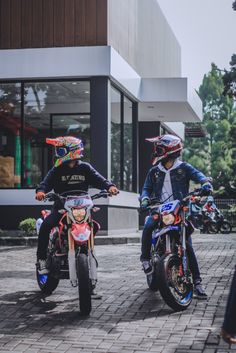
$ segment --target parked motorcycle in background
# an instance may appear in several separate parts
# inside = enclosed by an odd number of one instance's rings
[[[50,295],[58,286],[60,279],[69,279],[73,287],[78,286],[80,312],[84,315],[88,315],[91,310],[91,294],[97,283],[97,268],[98,264],[95,256],[94,245],[94,238],[96,231],[100,228],[99,224],[92,219],[92,211],[100,210],[94,206],[93,200],[103,197],[109,197],[108,191],[102,191],[97,194],[90,196],[87,192],[76,190],[59,195],[54,193],[46,194],[45,200],[61,202],[62,207],[59,211],[62,215],[59,225],[50,232],[47,256],[47,266],[50,273],[42,275],[38,273],[38,269],[36,264],[36,273],[38,285],[43,293]],[[36,227],[38,232],[43,219],[39,218],[36,223]],[[42,210],[42,217],[45,218],[51,212],[47,210]]]
[[[193,285],[187,251],[188,246],[186,234],[187,223],[186,216],[188,212],[188,206],[189,200],[192,195],[198,195],[202,189],[196,189],[181,201],[177,200],[160,204],[157,199],[151,199],[148,209],[150,213],[158,222],[157,226],[152,235],[151,261],[153,269],[153,272],[147,276],[147,283],[150,289],[154,291],[159,290],[162,297],[168,306],[177,311],[185,310],[191,303],[193,295]]]
[[[224,215],[219,211],[211,214],[207,214],[207,212],[204,216],[205,222],[205,227],[204,231],[207,233],[212,233],[216,234],[217,233],[228,234],[232,232],[232,226],[229,221],[225,219]]]
[[[232,226],[230,222],[225,218],[223,214],[216,206],[217,205],[207,207],[207,202],[203,205],[200,197],[192,196],[189,202],[189,213],[187,218],[191,221],[195,228],[199,229],[203,233],[216,233],[229,234],[232,230]],[[207,200],[211,198],[213,204],[214,200],[211,195]]]

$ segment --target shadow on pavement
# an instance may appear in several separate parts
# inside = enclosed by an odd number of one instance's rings
[[[0,296],[0,310],[1,314],[0,325],[0,334],[7,334],[11,335],[46,332],[52,335],[51,330],[56,327],[62,334],[65,329],[76,327],[86,328],[91,325],[95,328],[112,334],[116,333],[116,326],[118,322],[129,322],[143,320],[145,318],[163,317],[172,313],[172,310],[165,307],[162,300],[157,298],[155,293],[150,292],[146,289],[134,298],[134,301],[117,307],[113,307],[112,311],[108,311],[102,300],[93,301],[93,309],[89,317],[80,315],[78,298],[73,297],[65,300],[63,298],[64,292],[61,290],[51,296],[44,296],[40,291],[20,291]]]

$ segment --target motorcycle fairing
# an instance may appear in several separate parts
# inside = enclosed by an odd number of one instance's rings
[[[72,208],[86,208],[90,207],[90,209],[93,205],[93,203],[91,197],[88,195],[84,196],[85,195],[81,196],[72,197],[74,196],[68,196],[65,202],[64,206],[66,210],[70,210]]]
[[[73,222],[71,230],[71,234],[73,238],[76,243],[81,244],[87,242],[89,239],[90,238],[91,230],[88,224],[89,223],[78,224]]]
[[[152,238],[155,239],[164,234],[165,234],[170,231],[180,231],[180,227],[178,226],[174,226],[170,225],[170,226],[165,227],[160,230],[158,230],[152,233]]]
[[[161,205],[160,206],[160,213],[163,214],[173,213],[175,215],[177,212],[180,206],[180,201],[178,200],[173,200],[175,201],[168,202]]]

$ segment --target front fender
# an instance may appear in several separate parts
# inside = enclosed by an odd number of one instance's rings
[[[86,223],[81,224],[73,223],[72,226],[71,230],[71,234],[75,242],[79,244],[80,245],[87,242],[89,239],[91,234],[91,230],[89,225]]]

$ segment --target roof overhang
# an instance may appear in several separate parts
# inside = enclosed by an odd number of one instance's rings
[[[115,82],[132,97],[140,102],[139,113],[139,120],[143,121],[198,122],[202,120],[202,106],[201,101],[195,91],[188,88],[188,83],[187,78],[141,78],[135,70],[110,46],[92,46],[90,47],[71,47],[55,48],[0,50],[0,80],[16,80],[59,79],[98,76],[108,76],[111,80]]]
[[[177,122],[175,121],[184,122],[198,122],[202,120],[202,103],[197,93],[188,89],[188,82],[187,78],[143,78],[141,81],[141,87],[139,95],[140,104],[139,109],[139,121],[152,121],[156,120],[160,121]]]

